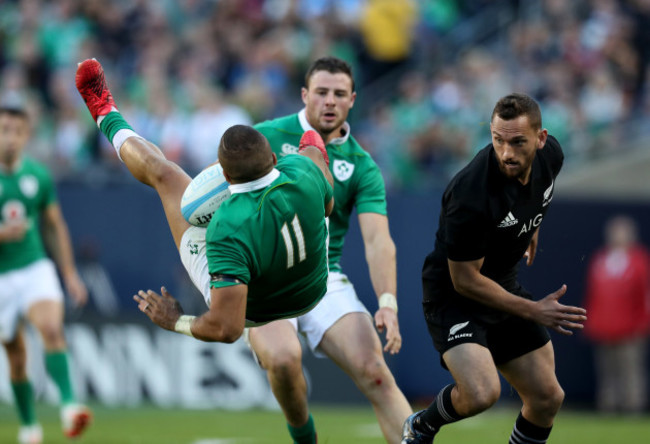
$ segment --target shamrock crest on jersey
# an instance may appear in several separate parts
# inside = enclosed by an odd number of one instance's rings
[[[333,171],[335,176],[338,180],[342,182],[348,180],[352,175],[354,171],[355,165],[349,162],[342,160],[336,159],[338,160],[334,160],[333,167]]]
[[[26,175],[21,177],[19,181],[19,185],[21,192],[26,196],[24,197],[33,198],[37,194],[39,186],[38,181],[33,175]]]

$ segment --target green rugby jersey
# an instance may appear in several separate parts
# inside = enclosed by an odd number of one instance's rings
[[[48,205],[56,201],[56,193],[52,179],[48,171],[44,166],[30,158],[23,158],[15,171],[10,172],[0,167],[0,223],[5,223],[11,220],[27,220],[28,228],[23,239],[15,242],[0,242],[0,273],[18,269],[46,256],[40,232],[40,214]]]
[[[248,285],[246,319],[256,322],[265,322],[298,314],[314,306],[325,295],[328,275],[327,262],[327,230],[325,218],[325,204],[332,199],[332,189],[323,174],[313,161],[303,156],[292,156],[279,161],[275,169],[265,177],[252,182],[230,186],[232,195],[220,207],[209,224],[206,235],[208,267],[211,275],[218,274],[234,276]],[[218,288],[235,284],[229,282],[213,282],[210,286]]]
[[[351,212],[356,205],[357,214],[370,213],[387,214],[384,181],[380,171],[373,159],[356,141],[350,134],[349,124],[345,123],[346,136],[331,140],[326,147],[330,160],[330,169],[335,180],[334,190],[335,206],[329,218],[329,266],[331,271],[341,271],[340,260],[343,248],[345,235],[348,231]],[[304,109],[299,113],[260,123],[253,126],[268,139],[272,149],[280,158],[297,153],[300,139],[305,130],[313,129],[307,120]]]

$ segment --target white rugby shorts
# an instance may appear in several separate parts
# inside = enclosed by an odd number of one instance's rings
[[[318,348],[326,331],[344,316],[350,313],[365,313],[371,316],[367,309],[358,298],[353,285],[344,274],[337,272],[330,272],[328,277],[327,292],[320,302],[308,313],[285,320],[292,324],[296,330],[302,334],[314,355],[321,358],[326,357]],[[245,331],[245,339],[250,348],[248,331]]]
[[[19,321],[24,317],[29,309],[34,303],[45,300],[52,300],[63,304],[63,291],[53,263],[49,258],[43,258],[19,269],[13,270],[0,274],[0,341],[7,342],[14,338]]]
[[[207,229],[203,227],[190,226],[183,234],[179,247],[179,251],[182,263],[194,285],[202,294],[207,306],[210,307],[210,278],[206,252],[206,242],[205,237]]]

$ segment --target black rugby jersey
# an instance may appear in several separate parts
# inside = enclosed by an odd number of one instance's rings
[[[433,302],[437,304],[457,303],[479,312],[496,314],[501,312],[459,294],[453,288],[447,260],[468,261],[485,258],[480,272],[497,282],[508,291],[517,292],[520,287],[517,281],[517,269],[535,231],[542,222],[553,196],[554,181],[561,168],[564,158],[561,147],[556,139],[549,135],[543,149],[537,151],[532,167],[531,176],[527,185],[523,185],[516,179],[509,179],[500,171],[492,143],[482,149],[469,164],[452,179],[444,192],[434,251],[427,256],[423,268],[423,279],[435,282],[434,291],[424,295],[424,302]]]

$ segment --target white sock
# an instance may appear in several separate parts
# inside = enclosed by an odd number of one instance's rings
[[[112,139],[112,144],[116,151],[119,159],[123,161],[121,157],[120,152],[121,147],[128,138],[135,137],[143,139],[139,134],[130,129],[119,129]]]

